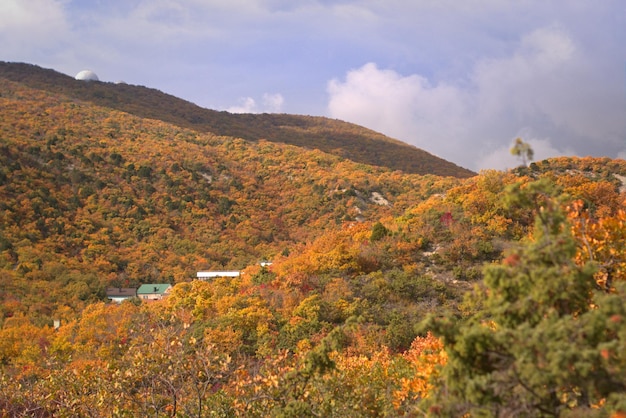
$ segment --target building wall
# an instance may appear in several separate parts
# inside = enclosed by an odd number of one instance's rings
[[[143,300],[159,300],[163,298],[163,295],[159,294],[143,294],[139,295],[139,298]]]

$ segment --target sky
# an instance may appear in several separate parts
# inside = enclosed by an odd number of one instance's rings
[[[0,0],[0,61],[32,63],[73,76],[83,69],[93,70],[102,81],[123,82],[155,88],[207,108],[237,112],[275,112],[329,117],[356,123],[413,145],[471,170],[512,168],[520,164],[509,152],[517,136],[532,146],[536,160],[557,156],[603,156],[626,159],[626,3],[622,0],[117,0]]]

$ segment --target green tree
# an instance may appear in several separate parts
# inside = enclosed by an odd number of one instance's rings
[[[484,287],[477,287],[471,295],[482,308],[462,320],[454,320],[451,316],[441,319],[430,319],[429,326],[443,339],[449,361],[443,369],[440,384],[431,400],[430,411],[433,415],[460,416],[469,413],[473,416],[561,416],[569,410],[591,413],[591,408],[609,400],[609,408],[618,408],[625,397],[623,339],[626,335],[624,294],[619,292],[610,295],[594,292],[594,266],[590,263],[580,266],[575,263],[576,246],[558,202],[549,196],[549,184],[537,181],[522,192],[518,189],[512,201],[534,203],[537,214],[533,239],[509,255],[499,264],[485,267]]]
[[[532,161],[534,156],[534,152],[530,145],[522,140],[520,137],[516,138],[513,146],[510,151],[512,155],[516,156],[520,158],[524,167],[526,167],[530,161]]]
[[[378,222],[376,222],[373,226],[371,234],[370,239],[372,242],[381,240],[383,238],[387,236],[390,232],[382,223]]]

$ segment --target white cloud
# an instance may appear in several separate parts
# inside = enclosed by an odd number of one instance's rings
[[[262,100],[262,107],[258,106],[256,101],[251,97],[241,98],[239,105],[229,107],[226,110],[231,113],[277,113],[281,111],[284,100],[283,95],[276,93],[277,94],[264,93]]]
[[[279,94],[271,94],[267,93],[263,95],[263,99],[264,111],[270,113],[279,113],[282,109],[284,101],[283,95]]]
[[[540,29],[523,38],[519,47],[512,56],[498,59],[484,59],[477,64],[473,72],[472,81],[477,89],[477,97],[479,101],[479,110],[483,117],[492,117],[507,108],[516,112],[517,119],[530,116],[534,113],[548,110],[548,96],[537,90],[538,83],[546,87],[557,79],[564,66],[571,58],[574,52],[574,47],[568,37],[557,29]]]
[[[37,51],[41,52],[51,48],[56,48],[58,44],[67,38],[69,31],[64,10],[65,2],[57,0],[1,0],[0,5],[0,43],[2,47],[3,58],[15,61],[27,59],[29,52]]]
[[[256,110],[257,106],[254,99],[250,97],[240,98],[240,105],[232,106],[226,109],[229,113],[255,113],[258,111]]]
[[[327,86],[330,97],[328,108],[331,116],[358,123],[419,146],[434,153],[443,154],[449,145],[453,133],[461,134],[461,126],[466,110],[463,92],[453,86],[442,83],[432,87],[425,78],[418,75],[404,77],[391,70],[380,70],[374,63],[369,63],[359,69],[350,71],[343,83],[337,80],[331,80]]]
[[[508,144],[500,146],[483,156],[476,164],[476,169],[492,169],[505,170],[519,166],[522,162],[520,159],[512,155],[510,151],[514,143],[514,139],[511,139]],[[574,152],[570,150],[562,150],[555,148],[549,139],[541,139],[529,137],[530,132],[521,132],[517,137],[524,136],[524,141],[530,145],[534,153],[534,157],[532,161],[540,161],[545,159],[562,155],[575,156]]]
[[[65,22],[63,10],[63,2],[56,0],[31,0],[27,2],[19,0],[3,0],[0,4],[0,29],[4,32],[12,32],[17,35],[32,34],[37,36],[43,33],[48,33],[59,29],[59,27],[63,27]]]
[[[626,104],[625,98],[616,96],[597,74],[586,75],[587,65],[586,58],[570,35],[560,27],[555,25],[535,30],[523,36],[514,51],[502,57],[479,59],[463,80],[441,80],[433,84],[426,77],[416,74],[404,76],[392,70],[378,68],[376,64],[370,63],[348,72],[344,81],[335,79],[328,82],[327,91],[329,95],[328,110],[330,116],[358,123],[409,143],[471,169],[502,166],[507,160],[502,156],[509,151],[511,140],[523,132],[532,132],[532,137],[522,138],[536,147],[536,157],[540,159],[577,149],[582,154],[593,153],[592,141],[600,141],[605,145],[626,137],[626,128],[619,114]]]

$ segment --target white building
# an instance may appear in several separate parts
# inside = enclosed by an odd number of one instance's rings
[[[98,77],[93,71],[89,70],[83,70],[78,73],[75,77],[76,80],[87,81],[99,81]]]
[[[222,277],[230,277],[234,278],[240,276],[240,271],[200,271],[198,272],[197,273],[197,278],[203,280]]]

